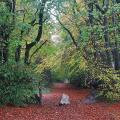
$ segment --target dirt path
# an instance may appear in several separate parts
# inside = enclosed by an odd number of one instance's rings
[[[0,108],[0,120],[120,120],[120,103],[114,104],[115,105],[110,105],[103,103],[88,104],[84,104],[81,102],[90,92],[90,90],[82,89],[84,90],[77,90],[73,88],[70,86],[63,84],[58,84],[56,85],[55,85],[53,90],[52,93],[43,95],[43,106],[37,105],[31,105],[25,108],[7,107]],[[67,106],[61,106],[63,107],[58,106],[58,104],[60,97],[63,94],[61,93],[65,93],[69,95],[70,97],[71,104]]]

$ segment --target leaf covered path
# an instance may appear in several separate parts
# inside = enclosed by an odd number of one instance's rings
[[[81,102],[90,92],[90,90],[83,89],[81,90],[77,90],[73,88],[70,86],[63,84],[58,84],[56,85],[55,85],[53,90],[51,93],[43,95],[43,104],[42,106],[38,105],[31,105],[27,107],[23,108],[7,106],[0,108],[0,120],[120,120],[120,103],[112,104],[108,104],[100,102],[99,102],[92,104],[84,104]],[[70,97],[71,104],[67,106],[58,106],[59,101],[62,94],[63,93],[65,93],[69,95]]]

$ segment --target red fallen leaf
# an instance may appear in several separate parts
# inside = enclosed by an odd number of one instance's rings
[[[75,89],[71,86],[66,84],[59,84],[55,85],[52,93],[43,95],[43,106],[37,105],[31,105],[24,108],[21,108],[10,106],[1,107],[0,110],[0,120],[120,120],[120,103],[117,103],[113,105],[108,105],[104,103],[99,103],[91,104],[87,105],[82,103],[81,100],[82,100],[87,96],[89,95],[90,91],[90,90],[85,89],[79,90]],[[67,106],[58,106],[59,101],[62,94],[63,93],[65,93],[69,95],[70,97],[71,104]]]

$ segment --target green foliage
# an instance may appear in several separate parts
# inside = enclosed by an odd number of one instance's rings
[[[10,103],[11,104],[18,105],[22,105],[26,103],[28,101],[32,101],[30,100],[34,93],[34,92],[37,88],[38,84],[37,77],[35,75],[34,71],[29,67],[22,64],[11,63],[7,63],[7,64],[1,66],[0,71],[0,102],[1,105]]]
[[[89,74],[87,70],[82,70],[82,69],[78,72],[80,73],[74,74],[72,75],[70,79],[70,83],[78,88],[86,88],[87,86],[87,82],[90,80],[88,78]]]
[[[89,70],[91,73],[91,79],[98,80],[104,81],[103,82],[102,86],[98,89],[97,94],[97,96],[100,100],[102,97],[102,99],[113,102],[118,101],[120,100],[120,80],[119,71],[115,71],[114,69],[106,68],[106,67],[102,65],[102,66],[98,64],[96,68],[95,66],[96,65],[92,63],[91,66],[89,63]]]
[[[60,66],[59,68],[55,69],[52,70],[52,78],[53,82],[64,82],[65,78],[64,72],[61,68]]]
[[[105,70],[103,74],[102,72],[99,76],[99,78],[105,82],[105,84],[104,88],[100,91],[98,95],[104,98],[109,101],[119,101],[120,99],[120,77],[118,73],[115,72],[117,71],[107,69],[106,72]]]

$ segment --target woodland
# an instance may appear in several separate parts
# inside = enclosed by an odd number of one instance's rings
[[[17,117],[5,117],[5,111],[10,112],[12,108],[16,110],[17,107],[29,107],[24,109],[29,110],[28,114],[33,114],[29,112],[32,108],[38,112],[38,105],[41,113],[46,110],[51,111],[50,108],[46,108],[47,99],[51,101],[51,106],[55,108],[55,114],[56,109],[52,102],[56,101],[59,98],[50,98],[51,91],[56,94],[57,92],[70,94],[70,98],[73,100],[74,98],[80,100],[90,93],[94,91],[94,98],[105,105],[112,104],[116,104],[120,107],[119,100],[120,102],[120,0],[0,0],[0,107],[0,118],[4,120],[28,120],[28,118],[15,119]],[[54,116],[50,117],[46,113],[47,118],[43,118],[41,114],[36,113],[35,115],[40,117],[39,120],[87,120],[79,117],[67,118],[58,118]],[[82,108],[89,110],[85,106],[79,107],[76,102],[71,103],[77,111]],[[62,108],[69,112],[67,113],[73,114],[67,109],[72,109],[71,105],[67,108]],[[99,106],[92,106],[97,110],[102,107],[98,105]],[[100,118],[100,120],[113,120],[109,118]],[[88,120],[95,120],[89,116]],[[120,113],[119,117],[114,120],[120,120]],[[31,120],[36,120],[38,119],[29,118]],[[61,108],[57,108],[59,113]],[[58,83],[64,86],[56,85]],[[22,112],[26,112],[20,108]],[[102,110],[98,112],[102,114]],[[55,87],[59,87],[59,90]],[[45,98],[45,101],[41,98]],[[118,109],[113,107],[112,109]],[[91,106],[91,110],[93,110]]]

